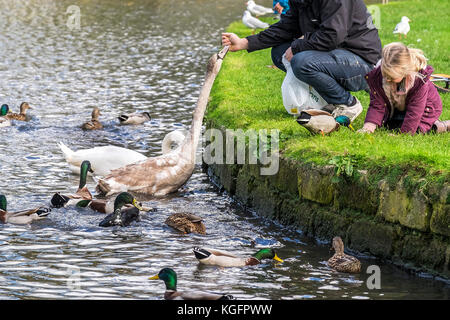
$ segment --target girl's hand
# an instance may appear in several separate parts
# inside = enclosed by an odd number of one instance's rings
[[[373,133],[375,130],[377,126],[373,123],[368,122],[364,124],[363,128],[362,128],[358,130],[357,129],[357,133]]]

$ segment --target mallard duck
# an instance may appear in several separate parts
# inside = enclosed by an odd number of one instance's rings
[[[250,265],[255,265],[260,264],[263,259],[272,259],[280,262],[284,261],[278,257],[274,249],[270,248],[266,248],[262,249],[257,252],[252,256],[248,257],[240,257],[226,251],[218,250],[207,248],[200,248],[196,247],[193,250],[195,256],[199,262],[204,264],[225,267],[238,267]]]
[[[319,133],[323,135],[327,134],[331,132],[339,130],[340,125],[347,126],[353,130],[349,118],[345,116],[339,116],[335,118],[327,111],[314,109],[306,110],[301,112],[297,119],[297,122],[304,127],[309,131],[314,134],[318,134]]]
[[[86,160],[81,163],[80,170],[81,174],[80,175],[79,185],[78,189],[75,194],[69,195],[62,195],[58,192],[54,194],[51,200],[52,206],[58,208],[72,206],[78,206],[78,203],[83,200],[91,200],[93,199],[92,195],[88,189],[86,183],[87,173],[92,171],[90,161]],[[85,203],[81,202],[80,206],[85,206]]]
[[[151,120],[151,117],[149,112],[143,112],[141,113],[123,114],[118,117],[120,125],[132,125],[141,124],[143,123]]]
[[[93,112],[92,110],[91,120],[85,123],[80,127],[85,130],[96,130],[103,129],[103,125],[101,124],[99,120],[99,116],[101,115],[100,110],[97,108],[99,107],[94,107]]]
[[[12,120],[25,121],[27,120],[27,116],[26,113],[27,109],[32,109],[32,107],[26,102],[22,102],[19,108],[20,109],[20,113],[15,113],[9,112],[5,117],[8,119]]]
[[[167,154],[142,161],[114,170],[107,176],[99,180],[96,189],[99,194],[109,195],[124,191],[130,191],[155,196],[162,196],[178,190],[191,176],[195,168],[196,151],[202,128],[202,123],[207,105],[210,92],[216,76],[221,68],[222,62],[230,47],[226,46],[219,53],[212,56],[208,63],[206,78],[201,90],[193,116],[193,119],[190,131],[179,148]]]
[[[166,290],[164,294],[164,299],[167,300],[235,300],[232,295],[212,293],[201,292],[193,291],[182,291],[184,292],[177,291],[177,274],[173,269],[169,268],[162,268],[158,274],[154,276],[149,278],[149,280],[163,280],[166,286]]]
[[[136,151],[116,146],[103,146],[73,151],[60,141],[59,146],[68,164],[71,171],[76,174],[80,174],[80,165],[83,160],[89,160],[93,171],[96,176],[104,176],[108,174],[113,170],[125,166],[129,164],[148,159],[146,156]],[[185,136],[181,130],[176,130],[166,135],[162,143],[162,153],[166,154],[171,152],[177,150],[185,138]]]
[[[22,224],[29,224],[35,221],[44,219],[51,211],[51,209],[46,207],[39,207],[34,209],[26,210],[15,212],[7,212],[7,201],[5,195],[0,195],[0,221],[3,223]]]
[[[328,260],[328,266],[340,272],[355,273],[359,273],[361,270],[361,265],[360,261],[356,258],[352,256],[348,255],[344,253],[344,245],[342,239],[339,237],[334,237],[332,242],[332,246],[336,253]]]
[[[135,198],[129,193],[125,192],[119,194],[116,198],[114,202],[114,212],[105,217],[98,225],[102,227],[121,226],[128,226],[131,222],[135,221],[139,221],[139,210],[144,211],[144,210]],[[129,204],[134,206],[130,208],[128,207],[122,210],[122,208]]]
[[[191,233],[206,234],[206,229],[203,223],[203,218],[191,214],[185,213],[176,213],[169,216],[165,221],[166,224],[175,229],[181,232],[186,234]]]
[[[6,127],[11,126],[11,121],[7,118],[5,117],[7,114],[9,110],[9,106],[7,104],[3,104],[0,109],[0,128],[2,127]]]

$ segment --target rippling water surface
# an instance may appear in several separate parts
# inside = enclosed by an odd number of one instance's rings
[[[68,15],[66,11],[73,1],[0,0],[0,103],[7,103],[16,111],[21,101],[28,101],[33,108],[30,122],[15,122],[12,127],[0,129],[0,192],[7,196],[9,210],[26,209],[47,203],[55,191],[76,191],[78,177],[71,174],[56,143],[62,141],[74,150],[110,144],[142,152],[148,156],[160,155],[160,142],[164,135],[177,128],[188,128],[195,103],[201,86],[208,57],[219,48],[221,31],[232,21],[240,19],[244,6],[241,0],[183,0],[77,1],[81,11],[81,28],[70,30],[66,25]],[[102,298],[162,299],[164,283],[146,280],[164,267],[172,267],[178,272],[178,288],[228,292],[239,298],[258,299],[380,299],[449,298],[449,288],[444,283],[409,275],[393,267],[368,258],[363,260],[363,271],[370,264],[380,264],[382,273],[382,290],[369,290],[366,285],[368,274],[350,275],[333,272],[324,264],[330,255],[328,246],[303,237],[300,231],[289,229],[265,220],[236,206],[226,194],[220,193],[198,166],[189,182],[177,194],[143,203],[158,208],[158,212],[143,215],[142,222],[120,229],[105,229],[98,227],[101,216],[90,211],[71,209],[55,209],[47,219],[30,226],[0,225],[0,299]],[[250,255],[261,247],[275,247],[284,260],[283,264],[266,263],[256,267],[222,269],[198,265],[191,251],[193,246],[208,246]],[[164,224],[165,217],[176,212],[190,212],[203,217],[208,231],[206,236],[179,234]],[[119,113],[148,110],[154,119],[142,126],[118,127],[116,118]],[[99,106],[104,130],[84,133],[79,126],[89,118],[93,106]],[[88,187],[93,190],[96,182],[89,180]],[[271,1],[259,2],[269,5]]]

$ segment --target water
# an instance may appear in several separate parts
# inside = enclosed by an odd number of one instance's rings
[[[56,143],[62,141],[74,149],[111,144],[142,152],[148,156],[160,155],[160,141],[165,134],[177,128],[188,128],[203,78],[207,58],[219,48],[221,31],[232,21],[239,19],[244,7],[241,1],[202,0],[166,1],[80,1],[81,28],[70,30],[66,25],[66,10],[72,1],[18,1],[0,0],[0,103],[7,103],[16,111],[21,101],[27,101],[34,109],[30,111],[31,121],[0,129],[0,192],[6,195],[10,210],[26,209],[47,203],[55,191],[74,192],[79,178],[71,174]],[[108,298],[161,299],[164,291],[163,282],[146,280],[164,267],[173,267],[178,273],[179,289],[222,291],[243,299],[448,299],[450,289],[444,283],[409,275],[390,265],[368,258],[362,258],[363,270],[373,263],[381,266],[381,290],[369,290],[365,284],[369,274],[347,275],[331,271],[324,262],[330,257],[329,246],[304,237],[299,230],[293,230],[263,219],[238,207],[226,194],[220,193],[198,166],[190,181],[177,193],[164,198],[147,201],[143,205],[158,207],[158,212],[143,215],[142,222],[122,229],[104,229],[97,226],[103,217],[91,211],[55,209],[48,219],[29,226],[0,225],[0,299]],[[274,247],[285,261],[281,264],[266,263],[255,267],[222,269],[198,265],[191,251],[193,246],[208,246],[250,255],[261,247]],[[165,217],[176,212],[189,212],[204,217],[208,235],[181,235],[164,224]],[[121,112],[149,111],[154,119],[142,126],[118,127],[116,118]],[[84,132],[78,127],[89,118],[93,106],[100,107],[104,131]],[[93,191],[96,183],[89,178],[88,187]]]

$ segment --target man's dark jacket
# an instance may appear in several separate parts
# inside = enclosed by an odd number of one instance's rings
[[[363,0],[289,0],[290,9],[278,22],[256,35],[248,37],[248,52],[280,45],[291,40],[293,54],[303,51],[310,50],[329,51],[339,48],[348,50],[356,54],[371,64],[376,64],[381,57],[381,44],[377,29],[372,22],[372,18]],[[298,39],[303,35],[304,39]]]

